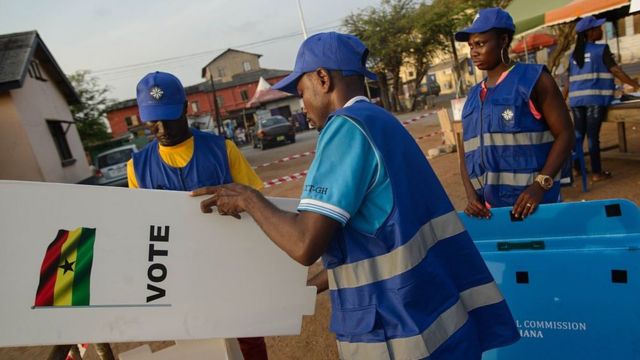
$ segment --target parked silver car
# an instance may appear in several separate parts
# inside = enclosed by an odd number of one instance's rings
[[[128,183],[127,178],[126,164],[131,158],[133,154],[138,151],[137,147],[134,145],[126,145],[109,150],[101,153],[96,156],[96,172],[97,184],[101,185],[118,186],[127,186]]]

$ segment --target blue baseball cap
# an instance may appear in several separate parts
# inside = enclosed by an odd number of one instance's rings
[[[301,45],[298,51],[293,72],[273,86],[273,89],[279,90],[296,95],[298,95],[297,86],[300,77],[306,73],[314,71],[319,68],[324,68],[328,70],[341,70],[344,76],[355,75],[362,75],[373,80],[377,79],[376,75],[372,72],[366,69],[366,62],[368,55],[368,49],[356,36],[334,32],[325,32],[316,34],[306,39]]]
[[[593,16],[587,16],[578,21],[575,28],[575,31],[579,33],[590,29],[593,28],[601,26],[601,25],[607,20],[603,18],[601,19],[597,19]]]
[[[148,74],[141,79],[137,85],[137,102],[141,119],[143,122],[150,121],[156,121],[179,120],[183,112],[186,99],[186,94],[184,88],[178,78],[171,74],[157,71]]]
[[[468,41],[470,34],[482,33],[494,29],[506,29],[515,32],[515,26],[512,18],[509,13],[500,8],[486,8],[480,10],[476,16],[471,26],[456,33],[455,36],[455,41],[464,42]]]

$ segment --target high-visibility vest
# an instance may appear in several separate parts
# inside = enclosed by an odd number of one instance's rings
[[[177,168],[170,166],[161,159],[159,152],[159,145],[156,139],[141,151],[133,154],[133,162],[136,178],[140,188],[186,191],[190,191],[201,187],[225,184],[232,182],[224,138],[217,135],[201,132],[192,128],[194,143],[194,151],[191,159],[185,167]]]
[[[438,179],[417,144],[396,118],[382,108],[367,102],[361,101],[331,114],[349,117],[361,127],[378,153],[388,173],[393,194],[393,206],[389,216],[372,235],[359,232],[348,223],[336,233],[323,257],[324,266],[327,270],[332,304],[331,330],[336,333],[340,355],[344,359],[420,359],[445,354],[447,359],[465,359],[476,358],[485,350],[510,344],[520,337],[509,309],[479,253],[465,229]]]
[[[481,85],[477,84],[470,90],[463,109],[462,117],[465,163],[471,182],[479,197],[494,207],[505,207],[512,206],[524,189],[533,183],[535,178],[546,163],[554,138],[543,118],[539,120],[534,117],[529,107],[529,101],[534,87],[544,67],[540,65],[518,63],[513,67],[505,78],[493,88],[488,88],[484,101],[480,99]],[[545,192],[542,203],[559,202],[560,185],[558,176],[551,189]]]
[[[603,61],[603,55],[606,44],[597,44],[588,42],[585,47],[584,64],[582,68],[578,67],[572,56],[570,60],[569,75],[569,102],[571,107],[595,105],[602,106],[608,106],[613,100],[614,96],[615,84],[613,75],[607,68]]]

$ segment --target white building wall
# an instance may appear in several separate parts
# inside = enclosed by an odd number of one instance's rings
[[[46,82],[41,81],[26,77],[22,88],[11,91],[11,95],[22,122],[23,126],[31,144],[32,149],[44,179],[47,182],[76,183],[90,176],[91,174],[76,126],[72,124],[66,135],[67,141],[73,157],[77,161],[69,166],[64,167],[51,134],[47,125],[46,120],[72,121],[73,119],[66,100],[51,80],[50,75],[45,73]]]

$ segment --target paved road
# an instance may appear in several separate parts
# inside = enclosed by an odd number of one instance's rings
[[[241,149],[247,159],[254,167],[265,163],[270,162],[292,155],[298,154],[309,151],[315,150],[316,143],[319,133],[314,129],[296,134],[296,143],[266,149],[266,150],[255,149],[250,146],[241,147]],[[402,122],[416,117],[428,112],[426,109],[422,111],[413,112],[402,114],[397,116]],[[433,113],[426,118],[419,120],[423,125],[434,125],[438,123],[437,117]],[[278,176],[290,175],[288,173],[283,173]]]

